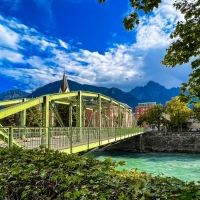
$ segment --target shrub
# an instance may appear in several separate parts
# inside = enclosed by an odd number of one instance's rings
[[[76,154],[69,155],[58,151],[49,150],[44,148],[31,150],[15,147],[11,149],[5,148],[0,148],[0,199],[5,200],[26,199],[37,200],[66,199],[91,200],[89,199],[110,200],[116,199],[120,200],[157,199],[177,199],[183,200],[196,199],[200,199],[200,185],[193,182],[186,183],[174,177],[170,178],[161,176],[152,177],[151,175],[144,172],[141,173],[136,170],[125,171],[119,171],[115,170],[116,166],[123,164],[123,162],[118,163],[114,162],[109,158],[104,161],[95,160],[94,158],[85,156],[79,156]]]

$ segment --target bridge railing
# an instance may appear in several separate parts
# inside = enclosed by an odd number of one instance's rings
[[[131,128],[118,128],[114,127],[110,128],[88,127],[84,127],[80,128],[76,127],[47,127],[49,128],[43,127],[39,128],[39,127],[9,127],[0,127],[1,138],[0,139],[0,147],[4,147],[7,146],[11,147],[14,145],[18,145],[29,149],[36,148],[43,146],[52,149],[56,149],[60,150],[65,149],[70,149],[70,152],[74,152],[71,150],[76,147],[83,146],[85,145],[87,150],[95,146],[99,146],[135,135],[139,134],[145,131],[143,128],[137,128],[139,127]]]

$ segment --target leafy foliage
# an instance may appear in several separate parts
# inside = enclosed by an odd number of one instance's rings
[[[178,1],[173,4],[175,5],[176,9],[181,11],[181,12],[184,16],[185,21],[180,21],[177,23],[175,31],[170,35],[171,39],[176,39],[177,37],[177,40],[173,42],[167,50],[167,54],[164,59],[163,64],[167,66],[173,67],[177,65],[181,65],[189,62],[190,58],[194,56],[195,57],[199,55],[200,53],[200,10],[199,5],[200,7],[200,2],[196,0],[192,1],[182,0],[183,1]],[[200,58],[198,58],[191,63],[192,69],[196,69],[196,67],[200,66]]]
[[[0,199],[8,199],[12,200],[19,199],[31,199],[35,200],[40,199],[77,199],[88,200],[92,199],[107,200],[112,199],[125,200],[150,199],[148,200],[159,199],[200,199],[200,185],[193,182],[184,182],[174,177],[170,178],[161,176],[152,177],[151,175],[144,172],[140,173],[136,170],[126,171],[119,171],[115,170],[115,166],[123,164],[123,162],[118,163],[112,162],[110,158],[109,158],[102,162],[89,157],[83,156],[81,157],[75,154],[69,155],[57,151],[42,149],[27,150],[20,148],[15,148],[11,149],[5,148],[0,148]]]
[[[41,111],[39,109],[39,105],[37,105],[32,107],[31,108],[31,109],[34,114],[34,117],[31,113],[30,109],[27,109],[26,112],[26,124],[24,125],[31,127],[35,127],[39,126],[38,123],[39,122],[41,121],[42,115]],[[20,112],[15,114],[14,114],[0,120],[0,124],[2,124],[4,126],[21,126],[20,116],[21,114]],[[11,104],[9,105],[3,106],[3,109],[14,105],[15,104]],[[35,119],[36,117],[37,119],[37,120]]]
[[[37,123],[40,123],[42,119],[42,113],[39,108],[39,105],[37,105],[32,107],[31,108],[31,109],[34,114],[35,115],[32,115],[30,110],[28,109],[26,112],[26,126],[33,127],[37,127],[40,125]],[[37,119],[37,120],[35,119],[36,117]]]
[[[142,113],[144,114],[141,114],[137,121],[137,124],[141,126],[142,124],[143,126],[143,123],[147,122],[147,117],[146,113]]]
[[[143,11],[146,14],[153,10],[154,8],[158,8],[159,4],[163,1],[161,0],[129,0],[131,6],[134,11],[129,14],[123,19],[123,23],[126,30],[130,31],[131,30],[137,25],[140,23],[139,18],[139,11]],[[99,3],[104,3],[107,1],[105,0],[99,0]]]
[[[165,118],[164,120],[163,114],[165,110],[161,104],[158,104],[156,105],[152,108],[148,109],[146,115],[147,113],[147,122],[150,124],[156,124],[158,128],[158,130],[160,130],[160,126],[163,122],[164,124]]]
[[[20,124],[20,113],[15,113],[17,114],[14,114],[2,119],[0,119],[0,124],[3,126],[19,126]],[[15,104],[9,104],[11,105],[6,105],[1,108],[4,109],[14,105]]]
[[[200,69],[199,70],[200,64],[200,0],[189,1],[184,0],[180,1],[176,1],[174,5],[178,11],[179,9],[184,16],[185,20],[178,22],[175,31],[169,36],[173,39],[176,39],[170,46],[167,50],[167,53],[162,63],[168,67],[174,67],[177,65],[181,65],[190,62],[190,58],[192,60],[191,64],[192,72],[189,76],[190,77],[188,83],[183,83],[181,88],[182,94],[182,100],[194,102],[194,98],[200,98]]]
[[[192,110],[188,108],[188,103],[182,102],[181,103],[180,97],[176,97],[171,100],[172,101],[167,102],[166,107],[166,113],[170,115],[170,119],[171,123],[180,127],[183,123],[186,123],[193,114]]]
[[[67,105],[61,104],[57,104],[56,107],[61,118],[63,123],[66,127],[67,127],[71,126],[69,124],[69,106]],[[72,116],[72,125],[73,127],[76,126],[76,118],[74,114]],[[59,124],[57,121],[56,126],[59,126]],[[74,113],[75,111],[73,110],[72,112]]]
[[[193,118],[199,121],[200,123],[200,105],[199,104],[195,104],[197,105],[194,105],[193,110]]]
[[[164,107],[160,104],[158,104],[148,110],[143,115],[142,114],[138,120],[138,124],[143,124],[141,123],[145,122],[149,124],[153,124],[157,125],[159,131],[160,129],[160,125],[165,123],[165,118],[163,116],[164,111],[165,111]]]

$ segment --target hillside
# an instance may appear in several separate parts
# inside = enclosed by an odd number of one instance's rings
[[[0,96],[0,101],[7,100],[16,99],[23,98],[27,97],[30,93],[28,93],[19,89],[14,89],[16,90],[10,90],[6,92],[1,93]]]

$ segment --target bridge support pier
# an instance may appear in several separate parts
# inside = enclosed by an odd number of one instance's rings
[[[111,151],[118,151],[135,152],[143,152],[144,150],[144,144],[143,144],[144,142],[142,136],[143,135],[136,135],[138,136],[134,136],[124,139],[113,144],[111,144],[106,147],[104,147],[104,150]]]

